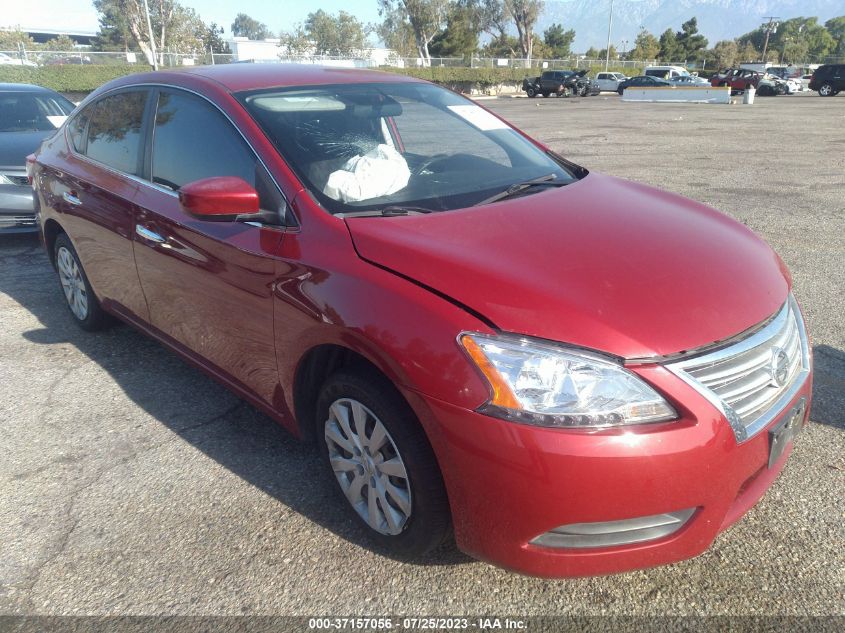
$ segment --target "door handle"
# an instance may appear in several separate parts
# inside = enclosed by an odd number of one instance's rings
[[[65,191],[62,195],[63,199],[68,203],[75,206],[80,206],[82,203],[80,199],[76,195],[76,191]]]
[[[149,241],[160,244],[165,242],[165,238],[159,234],[141,225],[136,225],[135,230],[137,235]]]

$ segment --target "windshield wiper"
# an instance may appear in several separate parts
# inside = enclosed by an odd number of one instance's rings
[[[404,206],[392,205],[377,209],[373,209],[360,211],[344,212],[334,214],[338,217],[344,218],[351,217],[367,217],[380,216],[389,217],[426,214],[434,211],[428,208],[412,206]]]
[[[556,187],[570,184],[567,182],[552,182],[557,178],[557,174],[548,174],[537,178],[513,184],[503,191],[477,203],[472,206],[480,206],[492,203],[515,195],[527,189],[537,186],[552,186]]]

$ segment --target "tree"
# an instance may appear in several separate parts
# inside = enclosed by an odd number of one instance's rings
[[[682,57],[678,58],[683,60],[699,58],[702,53],[706,49],[708,42],[704,36],[698,33],[696,16],[683,23],[680,31],[676,33],[675,39]]]
[[[129,52],[132,36],[127,16],[121,9],[120,2],[99,2],[95,0],[94,7],[98,12],[99,30],[93,42],[93,49],[101,51],[120,51]]]
[[[193,9],[184,7],[176,0],[149,0],[151,31],[148,25],[143,0],[94,0],[94,6],[100,14],[100,24],[110,30],[106,33],[100,33],[99,39],[106,43],[114,41],[114,34],[125,29],[129,35],[124,41],[127,48],[131,42],[139,47],[151,65],[156,67],[163,62],[165,51],[180,53],[195,53],[203,49],[203,41],[198,35],[205,27],[198,15]],[[152,52],[157,48],[159,56],[157,60]]]
[[[591,47],[586,51],[585,56],[588,59],[599,59],[599,52],[596,48],[592,47]]]
[[[429,48],[432,55],[438,57],[465,57],[469,56],[478,50],[478,41],[480,30],[478,12],[476,5],[472,0],[458,0],[451,5],[446,24],[446,29],[434,37]]]
[[[710,56],[712,60],[718,68],[727,68],[735,66],[739,60],[740,52],[737,42],[733,40],[724,40],[716,43],[711,52]]]
[[[342,10],[334,17],[321,9],[317,11],[311,13],[307,16],[304,26],[305,35],[319,53],[335,56],[350,56],[362,50],[367,44],[367,33],[365,27],[357,18]]]
[[[50,51],[72,51],[78,43],[66,35],[62,34],[47,41],[44,45],[44,49]]]
[[[389,16],[395,12],[399,14],[392,19],[406,20],[413,31],[418,54],[425,65],[430,65],[430,58],[429,45],[435,36],[443,29],[446,20],[448,5],[448,0],[379,0],[379,15]]]
[[[418,54],[414,31],[404,11],[397,8],[382,13],[383,21],[371,28],[385,44],[386,47],[395,51],[402,57],[410,57]]]
[[[478,6],[478,16],[480,29],[501,43],[505,41],[508,36],[508,29],[509,17],[506,9],[504,0],[479,0]]]
[[[284,48],[284,53],[280,53],[280,57],[285,55],[296,57],[315,52],[316,48],[306,32],[302,24],[297,24],[292,31],[280,33],[280,48]]]
[[[550,51],[549,56],[558,59],[569,57],[571,53],[571,46],[575,37],[575,32],[573,28],[565,32],[562,25],[554,22],[543,34],[543,41]]]
[[[634,47],[629,54],[630,58],[636,60],[647,60],[654,59],[660,54],[661,46],[657,38],[644,28],[641,28],[634,42]]]
[[[833,18],[825,22],[825,27],[832,38],[834,43],[831,54],[837,56],[845,56],[845,16]]]
[[[203,50],[206,51],[210,50],[213,53],[222,53],[226,54],[231,53],[229,44],[220,37],[225,33],[223,26],[218,26],[214,21],[208,25],[202,25],[204,27],[198,35],[199,39],[203,41]]]
[[[669,27],[661,36],[659,42],[660,47],[659,54],[660,58],[665,61],[675,61],[680,60],[683,54],[682,48],[678,45],[676,33]]]
[[[493,38],[480,50],[481,54],[486,57],[505,58],[509,57],[514,59],[517,55],[517,50],[520,46],[518,38],[506,34],[501,36]]]
[[[236,37],[246,37],[251,40],[262,40],[272,36],[271,32],[265,24],[243,13],[238,13],[231,26],[232,35]]]
[[[751,41],[747,41],[743,44],[739,44],[739,49],[737,57],[737,63],[743,63],[754,62],[760,60],[760,53]]]
[[[533,42],[533,29],[541,12],[544,10],[544,0],[505,0],[504,2],[506,11],[511,17],[517,29],[517,35],[522,53],[523,57],[530,60],[532,56]]]
[[[601,60],[602,59],[619,60],[619,55],[614,45],[611,45],[609,49],[610,53],[608,57],[608,49],[601,49],[597,54],[597,58]]]
[[[18,51],[21,44],[27,50],[35,49],[35,41],[27,34],[18,29],[14,30],[4,30],[0,31],[0,50],[11,51]]]
[[[842,28],[845,29],[845,17],[830,20],[823,26],[818,24],[817,18],[798,17],[780,22],[770,34],[767,52],[767,61],[786,61],[797,63],[813,61],[824,61],[824,58],[835,53],[839,44],[836,36],[827,25],[832,23],[835,30],[838,20],[842,20]],[[763,48],[766,30],[769,26],[767,23],[756,29],[739,37],[738,41],[741,47],[751,42],[758,50]]]

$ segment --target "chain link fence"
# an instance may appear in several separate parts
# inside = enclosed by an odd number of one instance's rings
[[[355,68],[372,68],[383,66],[406,68],[441,67],[466,68],[501,68],[546,70],[567,69],[585,69],[597,72],[605,68],[605,59],[592,59],[577,55],[557,59],[535,58],[530,59],[483,57],[433,57],[428,60],[412,57],[402,57],[392,52],[376,56],[285,55],[280,49],[279,53],[269,58],[255,59],[239,59],[231,53],[215,53],[209,52],[182,53],[162,52],[157,54],[160,67],[169,67],[254,62],[266,62],[308,64]],[[117,52],[105,52],[85,50],[61,51],[29,50],[22,48],[15,50],[0,51],[0,65],[48,66],[65,65],[149,65],[146,57],[141,51]],[[717,70],[714,64],[699,60],[668,62],[655,59],[643,60],[625,60],[611,59],[610,66],[616,69],[641,69],[651,65],[672,65],[686,68],[691,71]],[[819,63],[845,63],[845,57],[827,57]],[[809,64],[794,64],[801,67]]]

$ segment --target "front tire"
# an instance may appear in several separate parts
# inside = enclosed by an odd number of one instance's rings
[[[54,260],[60,283],[66,300],[66,304],[75,321],[84,331],[95,331],[105,328],[110,322],[108,315],[103,311],[90,285],[77,253],[66,234],[62,233],[56,238],[54,246]]]
[[[392,384],[376,372],[340,370],[328,379],[321,390],[317,407],[317,435],[322,459],[346,507],[364,528],[370,540],[390,555],[402,559],[416,559],[438,547],[450,533],[450,517],[445,487],[434,453],[416,416]]]
[[[835,95],[832,84],[827,82],[820,87],[818,92],[820,96],[827,97]]]
[[[529,98],[533,98],[536,97],[537,93],[534,89],[529,87],[526,91],[526,93]]]

